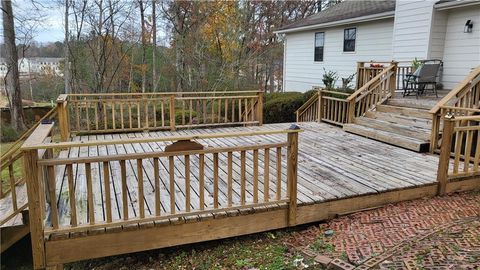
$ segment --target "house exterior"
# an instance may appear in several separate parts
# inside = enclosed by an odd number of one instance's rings
[[[466,76],[472,68],[480,65],[480,1],[464,0],[460,1],[446,0],[439,1],[419,0],[401,0],[369,1],[347,0],[330,8],[279,29],[276,33],[284,36],[284,66],[283,83],[285,91],[305,91],[314,86],[323,86],[322,77],[325,71],[337,71],[339,78],[347,78],[356,72],[356,62],[383,61],[407,61],[403,64],[408,64],[414,59],[439,59],[444,62],[439,81],[446,90],[452,88]],[[335,83],[341,86],[341,79]]]
[[[35,57],[29,58],[20,58],[18,61],[18,65],[20,76],[27,76],[32,74],[47,75],[63,76],[63,72],[61,67],[61,63],[63,60],[63,58],[36,57]],[[0,58],[0,77],[3,78],[7,75],[7,66],[4,58]]]

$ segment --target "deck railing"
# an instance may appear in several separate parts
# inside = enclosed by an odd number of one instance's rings
[[[388,68],[391,62],[380,62],[373,61],[369,62],[357,62],[356,90],[360,88],[372,79],[379,74],[386,68]],[[404,62],[397,62],[396,76],[395,89],[398,90],[403,89],[403,81],[406,77],[406,75],[414,72],[415,70],[411,63],[412,62],[408,62],[402,61]]]
[[[27,174],[28,196],[32,235],[32,244],[42,252],[43,237],[56,233],[70,233],[81,231],[116,227],[142,223],[167,221],[173,218],[185,218],[243,209],[284,204],[289,207],[289,223],[295,225],[297,174],[298,134],[301,130],[283,130],[260,132],[226,133],[207,134],[194,136],[184,136],[133,138],[121,140],[77,141],[44,143],[51,135],[53,124],[39,126],[23,145],[25,167],[29,168]],[[255,136],[259,137],[285,133],[285,140],[278,139],[278,142],[260,143],[256,140],[246,144],[221,147],[204,147],[209,140],[230,137],[240,137]],[[162,150],[130,154],[108,154],[108,150],[119,145],[131,145],[155,142]],[[97,155],[76,158],[53,157],[54,150],[72,151],[93,145],[98,151]],[[63,182],[65,187],[59,195],[57,189]],[[59,215],[59,205],[67,212]],[[177,197],[178,192],[183,192],[183,196]],[[33,243],[40,241],[42,245]],[[85,188],[79,189],[82,184]]]
[[[27,200],[17,198],[17,187],[24,183],[25,177],[24,178],[23,159],[23,153],[20,149],[25,140],[29,137],[42,121],[51,121],[57,117],[57,112],[56,108],[53,108],[42,117],[37,123],[24,133],[18,140],[11,144],[10,148],[0,157],[1,171],[0,194],[0,199],[10,196],[11,203],[7,205],[10,206],[5,215],[1,217],[0,222],[0,227],[27,208]]]
[[[312,121],[323,121],[338,125],[342,125],[346,123],[352,123],[355,117],[363,116],[367,111],[375,109],[376,105],[385,102],[389,97],[394,97],[398,82],[397,72],[405,73],[411,68],[407,66],[399,68],[397,62],[390,62],[388,67],[365,67],[365,62],[359,62],[357,68],[357,86],[361,86],[354,93],[350,94],[342,92],[323,90],[317,87],[312,88],[318,91],[296,111],[296,118],[297,122]]]
[[[330,91],[317,88],[313,88],[317,90],[313,96],[296,111],[296,121],[298,122],[319,121],[317,122],[323,121],[338,125],[342,125],[347,122],[348,110],[348,103],[346,99],[350,94],[344,92]]]
[[[67,138],[70,132],[86,134],[124,132],[152,130],[174,130],[178,128],[208,127],[253,124],[262,124],[263,114],[263,91],[228,91],[226,92],[189,92],[167,93],[146,93],[88,94],[72,94],[60,96],[57,102],[62,110],[62,119],[60,125],[64,131],[61,136]]]
[[[385,68],[373,78],[352,94],[346,99],[349,104],[348,115],[348,123],[352,123],[355,117],[363,116],[367,111],[374,110],[377,104],[381,104],[389,98],[395,96],[395,91],[397,64],[396,62],[392,62],[389,67]]]
[[[469,75],[459,84],[433,107],[430,111],[432,115],[432,127],[430,143],[430,152],[439,151],[440,142],[442,137],[441,130],[441,126],[443,121],[442,117],[448,113],[452,113],[456,116],[467,116],[469,115],[480,114],[480,66],[471,71]]]
[[[480,129],[480,115],[470,116],[461,116],[457,117],[453,114],[448,113],[444,117],[443,136],[441,144],[440,157],[437,178],[439,185],[439,194],[444,194],[448,182],[461,179],[470,178],[478,178],[480,175],[479,163],[480,165],[480,139],[479,135]]]

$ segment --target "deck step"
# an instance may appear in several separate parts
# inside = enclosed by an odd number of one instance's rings
[[[346,124],[342,127],[345,131],[359,135],[376,140],[408,149],[418,152],[423,152],[427,151],[429,146],[429,142],[391,132],[377,129],[370,127],[362,125],[356,124]]]
[[[420,109],[429,110],[435,106],[438,101],[439,100],[421,99],[415,99],[397,98],[393,98],[395,99],[390,99],[387,101],[387,105],[395,106],[400,107],[404,107]]]
[[[406,125],[375,119],[364,117],[360,117],[355,119],[355,124],[357,124],[376,129],[394,133],[413,138],[428,141],[430,137],[430,130],[423,127],[418,127],[411,124]]]
[[[431,129],[432,121],[431,119],[428,119],[412,117],[399,114],[381,112],[377,111],[367,111],[365,115],[365,117],[375,119],[386,121],[391,123],[395,123],[405,125],[411,125],[415,127],[423,128],[427,129]]]
[[[377,105],[376,107],[376,111],[390,113],[398,114],[411,117],[427,119],[432,119],[432,115],[430,114],[428,110],[415,108],[396,106],[389,105],[385,105],[381,104],[383,105]]]

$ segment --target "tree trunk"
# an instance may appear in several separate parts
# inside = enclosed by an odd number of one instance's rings
[[[19,77],[17,49],[15,43],[15,39],[14,20],[12,8],[12,2],[8,0],[2,0],[3,29],[4,33],[6,62],[7,68],[7,73],[5,81],[7,95],[10,107],[11,121],[12,128],[19,132],[20,132],[26,129],[22,104],[20,84]]]
[[[141,84],[142,93],[145,93],[146,87],[146,39],[145,24],[144,9],[143,2],[144,1],[140,0],[139,3],[141,19],[141,32],[142,52],[142,86]]]
[[[65,0],[65,34],[64,55],[64,85],[65,83],[64,89],[66,94],[70,94],[69,83],[70,78],[69,61],[68,43],[69,39],[69,10],[69,1],[71,0]]]
[[[152,41],[153,45],[152,52],[152,80],[153,92],[156,92],[158,81],[157,77],[156,58],[157,40],[156,36],[157,32],[156,25],[156,0],[152,0],[152,36],[153,40]]]

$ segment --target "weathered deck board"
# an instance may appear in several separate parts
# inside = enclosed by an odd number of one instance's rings
[[[344,132],[340,129],[321,123],[301,123],[300,125],[305,131],[299,136],[298,179],[298,204],[303,205],[368,194],[372,194],[435,183],[438,163],[438,156],[417,153]],[[144,198],[138,198],[138,174],[136,160],[127,160],[128,215],[132,217],[139,215],[139,199],[145,200],[145,215],[155,215],[155,209],[153,159],[145,159],[142,164],[143,172]],[[186,188],[190,189],[190,209],[199,210],[199,158],[193,155],[190,158],[190,187],[185,187],[185,157],[175,157],[175,211],[185,210]],[[119,134],[110,134],[76,137],[74,140],[134,138],[179,135],[185,135],[252,130],[271,130],[288,128],[289,124],[271,124],[262,126],[209,129],[181,130],[174,132],[162,132]],[[69,157],[137,153],[159,151],[163,151],[168,142],[155,142],[76,148],[67,153]],[[287,140],[285,134],[256,136],[208,139],[200,141],[205,147],[216,147],[237,146],[260,143],[270,143]],[[121,187],[121,175],[119,162],[110,162],[110,183],[113,220],[121,219],[123,214]],[[82,223],[88,222],[88,210],[86,206],[86,178],[84,165],[73,166],[77,193],[78,220]],[[104,207],[103,164],[92,164],[92,175],[95,198],[95,218],[101,220],[107,218]],[[159,158],[161,214],[170,210],[170,188],[168,168],[169,164],[168,158]],[[227,154],[219,154],[219,206],[227,205]],[[205,154],[205,207],[213,207],[213,157]],[[237,204],[240,200],[240,153],[233,152],[233,183],[232,201]],[[253,199],[253,152],[247,151],[246,158],[247,162],[246,171],[247,180],[246,187],[247,201]],[[275,195],[276,189],[275,177],[277,172],[275,164],[276,154],[273,150],[270,154],[269,172],[270,176],[269,194],[272,199]],[[60,220],[63,225],[69,225],[68,197],[59,203],[61,216]],[[67,176],[65,172],[56,178],[62,183],[57,184],[57,194],[68,194]],[[258,200],[263,201],[264,170],[258,169]],[[286,160],[282,159],[282,193],[286,192]],[[264,167],[264,152],[259,150],[258,161],[259,169]],[[286,153],[284,148],[281,156],[285,157]]]

